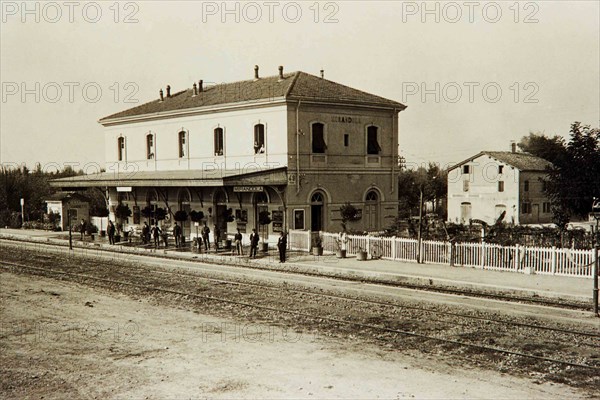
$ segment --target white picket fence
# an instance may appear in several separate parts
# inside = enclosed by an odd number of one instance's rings
[[[435,241],[422,241],[420,255],[422,263],[440,264],[503,271],[509,271],[533,274],[556,275],[591,278],[594,260],[594,250],[579,250],[550,247],[506,246],[484,243],[455,243]],[[347,235],[346,256],[356,255],[359,250],[366,251],[368,258],[380,258],[390,260],[417,262],[419,257],[418,241],[414,239],[360,235]],[[334,254],[338,249],[338,234],[325,232],[313,233],[306,231],[291,230],[288,235],[288,244],[291,250],[310,251],[317,235],[320,239],[324,254]]]

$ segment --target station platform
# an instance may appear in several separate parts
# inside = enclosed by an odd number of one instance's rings
[[[304,252],[290,251],[285,263],[279,263],[278,253],[276,249],[270,249],[268,253],[260,253],[256,259],[248,258],[249,248],[244,246],[244,255],[234,255],[227,251],[200,253],[186,249],[177,249],[173,246],[168,248],[136,245],[129,243],[110,245],[106,238],[100,238],[95,241],[85,240],[81,242],[79,234],[73,234],[73,243],[75,247],[91,248],[122,253],[159,256],[173,259],[192,260],[217,264],[244,265],[268,269],[286,270],[296,272],[390,283],[398,283],[409,286],[465,292],[476,294],[506,296],[530,299],[561,301],[575,304],[592,306],[593,280],[589,278],[526,274],[465,267],[451,267],[447,265],[421,264],[410,262],[379,260],[360,261],[352,257],[341,259],[334,255],[316,256]],[[68,232],[51,232],[31,230],[0,229],[0,239],[8,239],[51,244],[68,245]]]

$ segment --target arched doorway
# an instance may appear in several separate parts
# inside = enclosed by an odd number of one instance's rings
[[[379,195],[376,190],[371,190],[366,194],[365,201],[365,216],[366,228],[371,231],[379,229]]]
[[[222,235],[227,232],[227,195],[224,189],[219,189],[215,192],[214,199],[214,207],[215,213],[213,218],[209,215],[207,218],[207,223],[212,232],[215,230],[213,224],[218,227]]]
[[[189,221],[189,215],[191,211],[191,197],[190,193],[188,189],[183,188],[179,190],[178,201],[178,206],[180,211],[185,211],[188,216]],[[191,225],[187,224],[187,220],[182,222],[181,221],[183,234],[186,238],[190,236],[191,229]]]
[[[310,205],[311,209],[311,231],[316,232],[323,230],[324,226],[325,206],[325,196],[323,192],[317,190],[311,197]]]
[[[265,192],[261,192],[259,193],[255,193],[253,197],[254,213],[254,227],[259,233],[260,237],[266,240],[268,237],[268,225],[262,225],[259,223],[260,219],[260,213],[267,211],[268,213],[268,208],[269,198]]]
[[[471,219],[471,203],[467,202],[462,202],[461,205],[461,211],[460,222],[464,224],[464,223],[468,223]]]

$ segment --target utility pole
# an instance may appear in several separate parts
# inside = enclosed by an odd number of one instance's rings
[[[418,238],[417,259],[417,263],[422,263],[422,229],[423,207],[423,187],[421,184],[420,189],[420,194],[419,213],[419,217]]]
[[[594,254],[593,279],[593,312],[596,317],[600,316],[598,308],[598,292],[599,290],[598,285],[599,263],[599,259],[600,241],[598,237],[600,232],[598,231],[599,227],[600,219],[600,199],[594,197],[592,208],[592,212],[596,221],[596,226],[595,233],[592,229],[593,236]]]
[[[20,199],[21,213],[21,220],[22,224],[21,229],[24,229],[24,225],[25,221],[24,216],[24,206],[25,202],[24,198],[22,198]]]

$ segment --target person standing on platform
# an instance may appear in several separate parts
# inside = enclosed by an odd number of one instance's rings
[[[112,221],[109,220],[107,231],[109,239],[109,244],[114,245],[115,243],[115,234],[116,230],[115,226]]]
[[[161,234],[161,230],[158,225],[158,223],[156,223],[154,227],[152,229],[152,235],[154,240],[154,244],[155,248],[157,248],[159,244],[160,234]]]
[[[147,222],[144,222],[144,225],[142,229],[142,238],[143,244],[147,244],[149,243],[149,239],[150,229]]]
[[[173,229],[173,233],[175,240],[175,244],[176,248],[182,247],[181,246],[181,237],[182,231],[181,233],[181,228],[176,221]]]
[[[252,232],[250,236],[250,258],[256,258],[258,245],[259,241],[259,235],[256,231],[256,229],[252,229]]]
[[[214,225],[214,235],[215,251],[216,253],[219,249],[219,244],[221,233],[221,232],[218,226],[216,225]]]
[[[278,244],[277,245],[279,252],[280,263],[284,263],[286,259],[287,241],[286,235],[282,231],[278,240]]]
[[[80,224],[79,231],[80,229],[81,238],[82,242],[84,240],[84,236],[86,228],[86,223],[84,219],[82,219]]]
[[[210,244],[210,240],[209,236],[210,232],[210,230],[205,221],[204,226],[202,229],[202,238],[204,245],[205,251],[208,252],[209,250]]]
[[[234,237],[235,249],[237,250],[237,254],[239,255],[243,255],[242,240],[242,235],[240,230],[238,227],[237,232]]]

